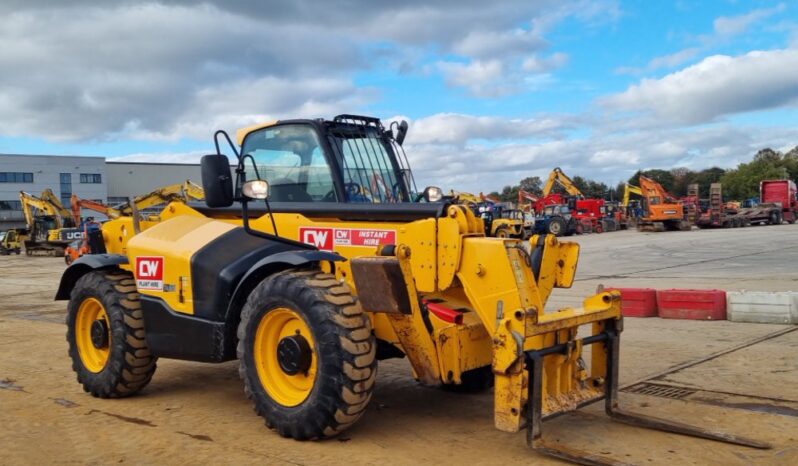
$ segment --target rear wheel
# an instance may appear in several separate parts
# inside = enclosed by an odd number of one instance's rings
[[[376,376],[376,345],[369,318],[355,301],[348,286],[340,282],[332,275],[313,270],[282,272],[266,278],[251,293],[243,309],[238,331],[239,374],[245,383],[245,392],[254,404],[255,411],[266,420],[266,425],[278,431],[282,436],[302,440],[334,436],[355,423],[363,414],[370,399]]]
[[[565,222],[560,217],[555,217],[550,219],[547,229],[548,233],[552,234],[556,236],[562,236],[566,227]]]
[[[112,271],[93,271],[80,278],[72,291],[67,314],[67,338],[73,369],[84,389],[96,397],[105,398],[129,396],[139,391],[149,383],[156,368],[156,358],[151,355],[145,341],[144,326],[139,297],[132,274],[116,270]]]

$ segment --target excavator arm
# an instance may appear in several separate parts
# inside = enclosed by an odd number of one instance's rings
[[[37,197],[24,191],[20,191],[19,198],[21,203],[27,226],[29,229],[33,227],[35,214],[34,209],[44,212],[49,215],[55,214],[49,210],[49,206],[43,201]]]
[[[71,212],[63,205],[59,199],[50,188],[46,188],[41,195],[41,200],[51,206],[51,209],[58,218],[59,228],[73,225],[67,225],[72,218]]]
[[[184,183],[169,185],[139,196],[133,199],[132,204],[135,204],[135,210],[141,211],[145,209],[175,201],[186,202],[190,199],[199,200],[204,200],[204,192],[202,188],[187,179]],[[134,211],[133,206],[128,202],[118,207],[120,215],[128,216],[132,216]]]
[[[100,213],[112,219],[117,218],[121,215],[120,211],[103,203],[87,199],[81,199],[74,193],[71,198],[71,205],[72,217],[76,224],[79,225],[81,221],[81,211],[83,208]]]
[[[19,196],[28,228],[32,228],[34,224],[37,211],[41,211],[43,215],[53,216],[57,222],[58,228],[64,227],[64,218],[71,218],[71,214],[63,206],[51,190],[49,188],[44,191],[40,197],[21,191]]]
[[[190,180],[186,180],[183,185],[183,192],[186,198],[200,201],[204,200],[205,196],[204,191],[202,187],[194,183]]]
[[[677,203],[676,198],[665,190],[662,185],[652,179],[641,175],[639,178],[640,182],[640,188],[644,197],[648,200],[650,204],[666,204]]]
[[[627,183],[625,185],[623,201],[622,205],[625,207],[629,205],[630,199],[630,194],[635,194],[642,197],[643,194],[641,188]]]
[[[557,167],[552,170],[543,191],[543,197],[548,196],[551,192],[555,184],[558,184],[564,188],[569,195],[583,197],[583,193],[579,190],[570,178],[558,167]]]

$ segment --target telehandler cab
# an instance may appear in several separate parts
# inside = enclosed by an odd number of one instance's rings
[[[421,384],[486,388],[495,381],[495,426],[511,433],[526,427],[528,443],[542,453],[589,464],[603,464],[613,460],[542,441],[541,420],[604,398],[608,414],[618,421],[756,447],[768,447],[759,442],[621,411],[618,407],[619,338],[622,327],[619,292],[602,292],[585,299],[583,308],[543,312],[552,288],[572,286],[580,246],[558,240],[552,235],[534,235],[530,240],[486,238],[482,223],[467,206],[443,201],[441,189],[429,188],[415,196],[414,181],[401,145],[408,128],[405,122],[385,128],[377,118],[342,115],[332,120],[287,120],[247,128],[238,132],[239,152],[224,132],[215,133],[217,153],[202,158],[205,205],[172,203],[152,222],[119,217],[102,225],[108,254],[83,256],[64,271],[56,299],[68,300],[67,337],[73,367],[85,391],[102,398],[130,396],[150,383],[159,357],[214,362],[238,359],[246,394],[268,426],[282,435],[302,440],[335,436],[362,417],[373,391],[379,359],[406,356]],[[233,175],[228,158],[220,153],[219,138],[226,138],[237,158]],[[577,337],[579,327],[589,328],[587,336]]]

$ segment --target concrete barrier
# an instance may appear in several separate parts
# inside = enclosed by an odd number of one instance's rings
[[[755,323],[788,324],[798,324],[798,292],[770,292],[748,291],[739,291],[735,292],[727,292],[727,317],[729,321]]]
[[[619,288],[609,287],[603,291],[609,291],[616,290],[621,292],[622,306],[622,314],[626,317],[658,317],[657,304],[657,293],[655,289],[649,288]]]
[[[726,295],[724,290],[667,289],[669,290],[657,290],[657,305],[659,318],[700,320],[726,320]]]

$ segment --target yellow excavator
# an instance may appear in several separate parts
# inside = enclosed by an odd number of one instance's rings
[[[619,291],[602,291],[585,299],[581,308],[545,309],[552,290],[573,285],[580,245],[561,241],[552,235],[535,235],[528,241],[512,238],[489,238],[472,209],[444,197],[439,187],[426,187],[419,198],[402,146],[408,127],[404,122],[385,127],[378,118],[343,114],[331,120],[303,119],[272,122],[240,130],[236,145],[223,130],[215,133],[216,153],[201,158],[205,204],[173,202],[162,211],[157,221],[136,223],[127,216],[103,224],[108,254],[83,256],[64,271],[55,299],[67,301],[67,337],[72,366],[85,391],[99,398],[127,397],[141,391],[153,378],[158,357],[217,363],[237,359],[245,392],[268,427],[285,437],[301,440],[332,438],[357,423],[367,408],[375,386],[378,360],[406,356],[417,380],[426,385],[484,389],[494,385],[494,422],[498,429],[514,433],[526,427],[528,443],[540,453],[586,464],[618,464],[604,454],[585,452],[542,436],[542,420],[602,400],[611,419],[636,425],[766,449],[765,443],[622,410],[618,399],[620,334],[623,329]],[[235,175],[219,146],[226,141],[235,157]]]
[[[555,185],[560,185],[570,196],[580,198],[584,197],[582,193],[569,177],[558,167],[555,167],[550,174],[544,187],[542,193],[543,197],[549,196],[552,192]]]
[[[40,197],[21,191],[19,195],[27,225],[27,234],[23,240],[24,247],[26,254],[30,256],[35,255],[63,256],[65,249],[69,243],[82,237],[82,233],[73,221],[70,211],[66,209],[51,189],[47,188],[42,193]]]
[[[621,207],[623,210],[624,217],[628,228],[636,228],[642,215],[642,210],[640,207],[640,201],[631,199],[632,194],[642,197],[643,194],[641,188],[630,184],[631,183],[626,183],[624,189],[624,193]]]

